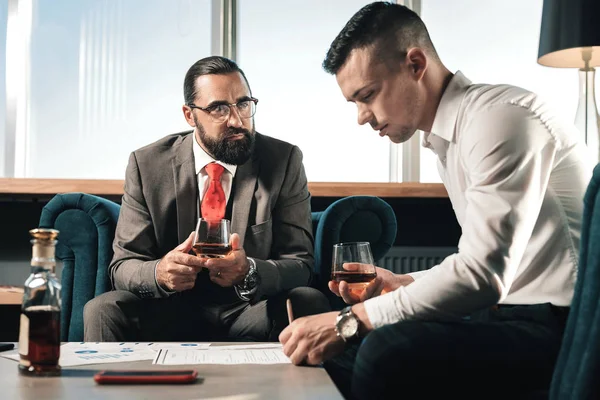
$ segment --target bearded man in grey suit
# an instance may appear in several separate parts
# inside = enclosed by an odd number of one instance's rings
[[[124,194],[113,247],[115,255],[108,270],[114,290],[99,296],[87,303],[84,310],[84,337],[86,341],[194,341],[235,340],[276,341],[280,331],[287,325],[286,300],[290,297],[296,317],[329,311],[329,304],[322,293],[309,287],[313,266],[313,241],[309,192],[299,147],[255,132],[253,118],[258,100],[253,98],[245,74],[232,60],[213,56],[198,61],[187,72],[184,82],[185,104],[182,108],[186,120],[193,130],[168,136],[131,154],[126,174]],[[220,179],[227,204],[224,217],[232,221],[231,253],[222,259],[206,259],[190,254],[195,224],[201,213],[200,205],[210,183],[205,166],[216,163],[224,168]]]

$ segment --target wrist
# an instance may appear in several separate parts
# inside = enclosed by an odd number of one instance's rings
[[[176,292],[172,290],[167,287],[160,282],[158,278],[158,267],[162,260],[163,259],[159,259],[155,265],[154,272],[155,283],[159,291],[163,296],[167,296],[174,293]]]
[[[406,286],[415,281],[414,277],[413,277],[410,275],[406,274],[402,274],[397,276],[400,286]]]
[[[390,287],[386,288],[385,287],[381,294],[385,294],[395,290],[402,286],[407,286],[413,282],[414,282],[414,278],[412,276],[405,274],[395,274],[392,281],[392,285]]]
[[[242,289],[250,289],[258,286],[259,282],[259,277],[257,268],[256,263],[252,258],[247,257],[246,259],[248,264],[248,269],[246,274],[243,280],[238,285]]]
[[[248,270],[245,276],[241,282],[235,285],[235,289],[238,294],[238,296],[244,300],[249,300],[257,291],[258,287],[260,283],[260,277],[256,266],[256,262],[251,258],[247,258],[248,266]]]
[[[340,338],[346,343],[355,343],[359,342],[362,336],[360,333],[360,321],[356,315],[353,311],[351,306],[347,306],[339,312],[336,318],[335,325],[335,330],[338,338]]]
[[[359,336],[364,337],[368,333],[373,330],[373,326],[370,321],[363,303],[359,303],[352,306],[352,310],[354,314],[355,314],[359,321]]]

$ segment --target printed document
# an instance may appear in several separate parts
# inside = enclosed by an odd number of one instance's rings
[[[177,349],[161,349],[156,355],[152,364],[165,365],[206,364],[222,364],[226,365],[249,364],[287,364],[291,363],[280,348],[263,348],[254,350],[250,349],[226,350],[217,350],[211,349],[199,351],[192,351]]]

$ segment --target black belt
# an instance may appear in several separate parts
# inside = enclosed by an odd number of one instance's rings
[[[564,306],[558,306],[549,304],[551,311],[556,318],[559,323],[562,327],[566,326],[566,323],[569,315],[570,307]],[[529,306],[522,304],[496,304],[491,307],[491,311],[495,311],[503,309],[510,308],[525,306]]]

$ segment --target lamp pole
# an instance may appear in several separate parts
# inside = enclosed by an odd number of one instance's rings
[[[585,66],[579,70],[580,76],[580,93],[578,106],[575,120],[575,124],[582,134],[595,162],[600,161],[600,131],[598,111],[596,106],[594,85],[595,81],[595,69],[589,65],[592,58],[592,47],[585,47],[581,49],[582,60]]]

